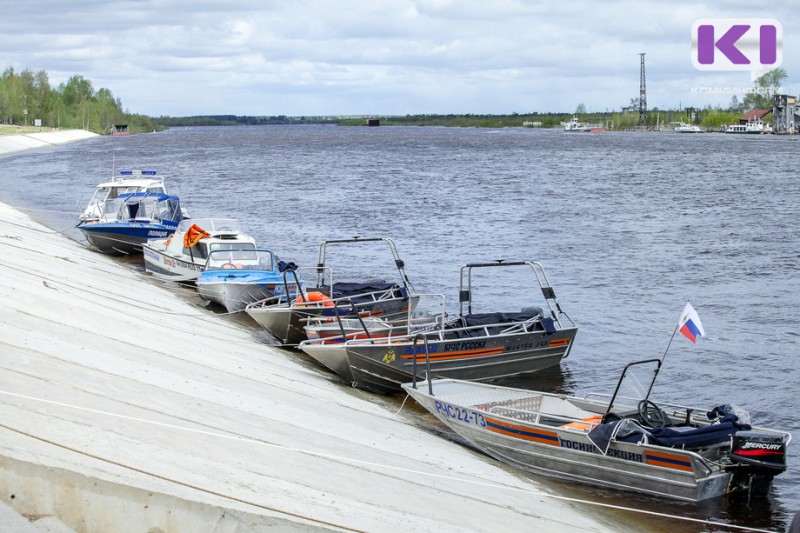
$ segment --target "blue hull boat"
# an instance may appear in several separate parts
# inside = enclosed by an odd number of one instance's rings
[[[234,249],[211,251],[205,268],[196,281],[197,288],[201,298],[218,304],[226,308],[229,314],[244,310],[248,304],[268,298],[285,297],[288,291],[291,299],[297,296],[297,285],[293,276],[289,276],[290,282],[285,279],[284,272],[291,266],[280,260],[272,251],[263,249]]]
[[[175,232],[178,224],[183,218],[179,197],[162,193],[124,193],[116,198],[108,201],[101,207],[102,214],[97,220],[83,220],[77,226],[92,247],[101,252],[110,255],[125,255],[141,253],[143,244],[149,239],[166,239]]]

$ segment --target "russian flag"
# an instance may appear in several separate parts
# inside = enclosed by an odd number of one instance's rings
[[[681,315],[678,326],[681,333],[694,343],[696,343],[696,338],[699,336],[706,336],[698,315],[693,307],[688,301]]]

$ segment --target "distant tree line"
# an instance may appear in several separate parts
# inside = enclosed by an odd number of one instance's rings
[[[207,115],[205,116],[196,116],[178,117],[162,116],[154,119],[155,122],[164,127],[209,126],[259,125],[286,125],[309,124],[336,124],[340,121],[336,118],[328,116],[306,117],[292,117],[284,115],[272,116],[247,116],[225,115]]]
[[[516,113],[497,115],[471,114],[411,114],[403,116],[377,115],[365,117],[307,116],[294,117],[285,115],[263,116],[212,115],[202,116],[178,117],[163,116],[156,118],[123,112],[122,102],[107,89],[94,90],[90,81],[77,74],[55,87],[51,88],[46,71],[33,72],[27,69],[19,73],[9,66],[0,77],[0,124],[31,125],[39,118],[43,127],[84,129],[105,134],[115,125],[126,124],[131,133],[159,130],[170,127],[204,126],[327,124],[346,126],[363,126],[367,118],[379,119],[381,125],[469,127],[499,128],[504,127],[558,127],[571,117],[573,113]],[[727,108],[715,107],[675,109],[648,108],[647,127],[651,128],[674,122],[690,122],[709,128],[715,128],[736,122],[745,109],[771,109],[772,96],[769,91],[778,88],[787,75],[784,69],[776,69],[756,81],[753,92],[747,94],[740,103],[735,94]],[[580,121],[612,129],[625,129],[639,126],[638,99],[634,98],[627,107],[622,107],[620,111],[588,112],[583,102],[574,110]]]
[[[149,117],[124,112],[120,99],[114,97],[110,90],[103,88],[95,90],[90,81],[79,75],[71,76],[66,82],[52,88],[46,71],[33,72],[27,69],[18,73],[10,66],[5,70],[0,78],[0,123],[21,126],[33,126],[36,120],[40,120],[43,127],[73,129],[83,129],[99,133],[106,133],[116,124],[126,124],[131,132],[151,131],[155,129],[162,129]]]

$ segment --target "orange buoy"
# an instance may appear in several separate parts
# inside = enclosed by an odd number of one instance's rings
[[[321,292],[315,291],[305,292],[305,297],[301,294],[295,301],[294,305],[302,307],[313,307],[321,305],[325,307],[330,307],[334,306],[334,302],[328,296]]]

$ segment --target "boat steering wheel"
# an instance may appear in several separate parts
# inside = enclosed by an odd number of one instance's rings
[[[647,426],[654,429],[660,428],[666,426],[668,421],[667,415],[656,404],[649,400],[641,400],[638,404],[638,413],[641,421]]]

